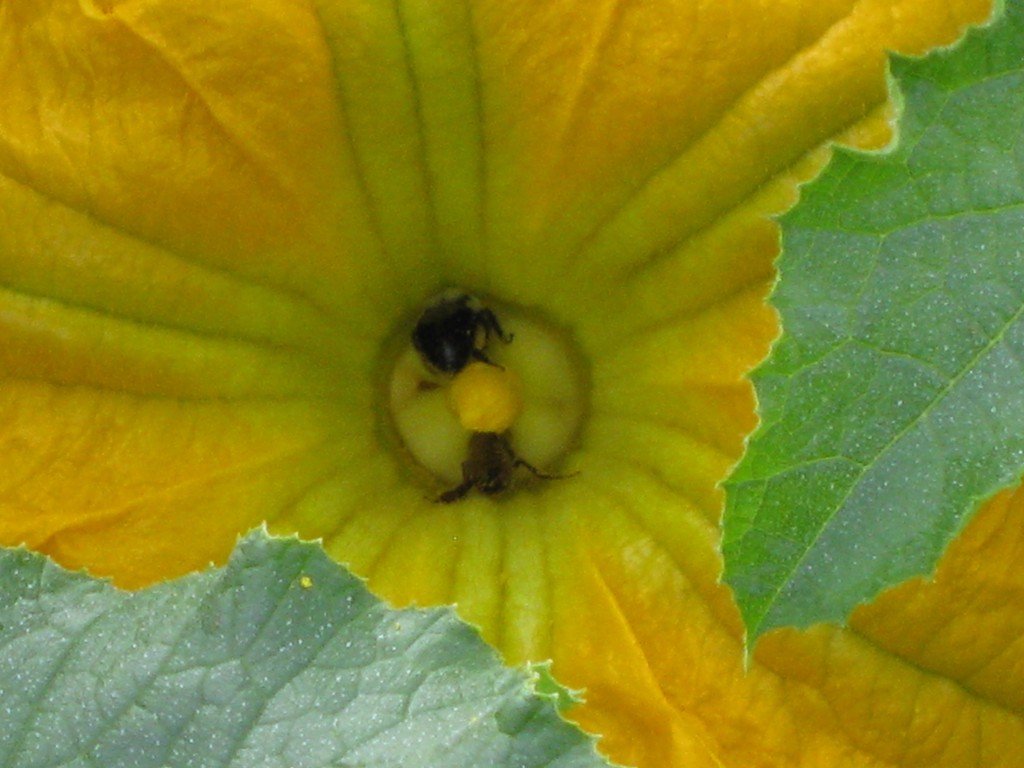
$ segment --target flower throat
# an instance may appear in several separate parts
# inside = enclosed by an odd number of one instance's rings
[[[437,502],[452,503],[474,494],[500,499],[542,481],[566,479],[575,475],[554,472],[576,442],[585,411],[585,379],[580,359],[568,335],[523,309],[491,301],[483,301],[461,289],[449,289],[427,302],[412,327],[404,327],[387,383],[388,409],[394,429],[408,457],[420,470],[432,490],[444,489],[434,497]]]

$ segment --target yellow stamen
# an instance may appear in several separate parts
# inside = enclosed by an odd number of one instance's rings
[[[467,366],[454,378],[448,391],[448,404],[466,430],[474,432],[487,432],[502,433],[510,428],[522,411],[523,403],[521,382],[516,374],[508,369],[475,361]]]

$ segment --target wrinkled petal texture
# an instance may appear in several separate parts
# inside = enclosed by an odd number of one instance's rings
[[[876,147],[888,140],[883,50],[912,53],[953,40],[989,9],[975,0],[773,2],[676,0],[434,3],[426,0],[273,0],[209,4],[180,0],[11,0],[0,9],[0,541],[30,545],[133,587],[223,560],[237,534],[267,519],[276,531],[315,536],[393,602],[455,603],[511,661],[552,657],[561,680],[588,693],[575,715],[617,760],[641,766],[988,766],[1024,764],[1024,574],[1024,494],[1005,494],[987,505],[946,557],[934,582],[907,584],[856,613],[850,630],[827,627],[769,635],[744,673],[740,617],[719,578],[720,482],[757,421],[745,373],[764,356],[779,329],[765,303],[779,236],[767,217],[794,204],[797,184],[821,169],[829,138]],[[539,311],[572,335],[589,364],[589,416],[570,464],[581,476],[497,501],[473,497],[448,507],[427,502],[388,430],[380,395],[388,349],[403,340],[424,301],[445,285],[463,285]]]

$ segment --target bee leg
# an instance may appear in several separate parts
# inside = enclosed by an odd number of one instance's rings
[[[579,474],[578,470],[569,474],[549,474],[541,472],[531,464],[522,458],[516,457],[513,463],[513,467],[524,467],[536,477],[540,479],[565,479],[573,477]]]
[[[441,494],[433,500],[436,503],[451,503],[461,499],[471,490],[474,485],[473,480],[464,480],[461,484]]]
[[[476,360],[501,370],[505,370],[504,366],[491,361],[483,351],[479,349],[473,349],[471,353],[471,357]]]
[[[514,334],[505,334],[494,312],[489,309],[481,309],[478,314],[481,323],[487,333],[494,332],[501,341],[507,344],[513,342]]]

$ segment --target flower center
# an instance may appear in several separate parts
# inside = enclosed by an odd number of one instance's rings
[[[457,290],[450,290],[428,303],[419,317],[402,329],[387,384],[388,410],[399,439],[414,462],[429,473],[433,487],[466,485],[464,492],[446,499],[460,498],[475,487],[489,496],[551,474],[575,443],[586,408],[585,370],[570,336],[538,315],[524,309],[489,300],[481,301]]]

